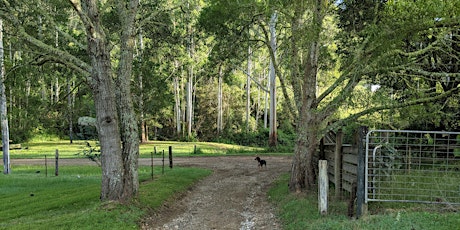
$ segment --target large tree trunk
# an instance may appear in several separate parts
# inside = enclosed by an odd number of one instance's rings
[[[117,91],[117,100],[118,112],[120,120],[123,165],[123,188],[122,201],[129,201],[137,195],[139,187],[138,174],[139,138],[137,121],[133,106],[133,102],[131,90],[132,67],[135,39],[135,27],[134,22],[137,9],[139,3],[138,0],[132,0],[127,3],[123,1],[118,1],[118,7],[122,29],[121,30],[121,42],[120,59],[118,68],[117,81],[118,90]]]
[[[123,193],[123,171],[119,127],[119,122],[117,114],[115,99],[114,84],[112,78],[112,74],[109,55],[102,42],[94,38],[94,42],[88,41],[90,49],[93,69],[91,75],[91,86],[95,103],[98,131],[101,148],[102,178],[101,200],[120,200]]]
[[[78,13],[85,26],[88,45],[88,52],[91,64],[91,72],[89,82],[93,95],[96,111],[96,119],[97,127],[101,149],[102,179],[101,188],[101,200],[113,200],[117,201],[122,200],[123,192],[123,167],[121,143],[121,139],[119,129],[119,123],[116,106],[115,85],[113,81],[113,74],[111,64],[109,45],[99,17],[99,13],[96,0],[85,0],[81,1],[71,0],[74,8]]]
[[[298,6],[293,19],[292,31],[293,29],[292,52],[292,62],[293,64],[292,71],[294,75],[292,82],[296,99],[299,114],[297,124],[297,138],[292,166],[291,176],[289,184],[289,190],[299,192],[304,189],[311,190],[313,187],[315,177],[313,157],[319,144],[320,132],[321,125],[323,121],[319,118],[316,97],[316,81],[318,70],[318,66],[320,39],[320,34],[325,10],[323,0],[314,1],[313,16],[310,33],[310,39],[306,46],[304,55],[299,55],[301,46],[298,39],[301,34],[301,22],[300,18],[303,14],[301,8]],[[303,71],[299,70],[299,66],[303,66]]]
[[[290,179],[289,186],[290,191],[300,192],[305,189],[306,190],[312,190],[315,183],[315,170],[313,158],[319,145],[318,130],[318,122],[311,118],[311,113],[306,111],[299,116],[301,116],[297,133],[298,135],[295,147],[294,153],[294,157],[291,168],[291,175]]]
[[[100,13],[97,7],[99,2],[95,0],[70,0],[85,26],[88,44],[88,52],[91,63],[91,72],[89,83],[92,90],[96,109],[97,125],[101,149],[102,177],[101,200],[129,201],[138,191],[137,161],[139,152],[139,140],[137,122],[133,107],[130,82],[132,75],[132,67],[135,29],[134,22],[139,2],[135,0],[128,2],[118,0],[117,5],[120,20],[121,30],[120,45],[120,57],[118,65],[117,88],[114,83],[110,54],[109,43],[100,19]]]

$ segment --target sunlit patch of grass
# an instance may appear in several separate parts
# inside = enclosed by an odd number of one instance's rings
[[[139,149],[141,158],[146,158],[151,157],[152,153],[156,153],[153,157],[160,157],[164,151],[167,156],[169,152],[169,146],[172,147],[173,156],[211,156],[234,155],[245,155],[265,152],[265,148],[255,147],[251,147],[219,143],[205,142],[187,142],[165,141],[152,141],[147,143],[141,143]],[[45,156],[54,157],[57,149],[58,150],[60,158],[84,158],[83,150],[88,150],[88,144],[93,148],[99,148],[98,142],[93,140],[91,141],[85,141],[81,140],[75,141],[71,144],[69,140],[56,140],[52,141],[46,141],[22,143],[22,149],[10,150],[10,157],[14,159],[17,158],[45,158]]]
[[[251,153],[252,154],[259,152],[263,152],[265,148],[255,147],[251,147],[219,143],[205,142],[186,142],[164,141],[154,141],[143,144],[141,144],[140,149],[141,157],[150,157],[150,153],[155,153],[156,149],[156,155],[162,155],[164,150],[165,155],[168,155],[170,146],[172,147],[172,151],[173,155],[178,156],[205,156],[226,155],[234,153],[243,154]]]
[[[85,141],[81,140],[75,141],[71,144],[69,140],[61,140],[57,141],[35,142],[30,142],[21,144],[23,149],[10,150],[10,154],[11,158],[43,158],[46,156],[50,157],[54,157],[56,153],[57,149],[60,157],[61,158],[69,158],[84,157],[82,153],[87,147],[87,143],[94,147],[98,145],[96,141]]]

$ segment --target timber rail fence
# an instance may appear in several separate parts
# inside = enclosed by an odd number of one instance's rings
[[[326,135],[321,141],[321,142],[317,158],[329,161],[328,162],[328,173],[329,181],[335,185],[335,196],[338,197],[344,196],[344,192],[352,193],[353,183],[357,182],[358,147],[357,143],[347,144],[343,142],[344,136],[342,131],[338,131],[337,133],[331,132]]]

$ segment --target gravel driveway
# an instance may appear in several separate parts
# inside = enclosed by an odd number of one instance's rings
[[[180,199],[173,203],[166,205],[153,216],[145,220],[142,229],[149,229],[254,229],[280,229],[280,225],[275,215],[274,209],[267,200],[267,192],[272,182],[282,174],[290,170],[291,157],[263,157],[267,162],[267,167],[262,169],[258,168],[258,164],[253,157],[239,157],[201,157],[183,158],[174,163],[179,165],[208,168],[214,170],[212,174],[198,183]]]

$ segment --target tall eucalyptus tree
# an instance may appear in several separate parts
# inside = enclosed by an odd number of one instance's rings
[[[4,20],[0,19],[0,116],[2,144],[3,160],[4,169],[3,172],[5,174],[10,174],[11,169],[10,165],[9,142],[10,141],[9,132],[8,118],[7,107],[5,88],[5,83],[4,85],[5,77],[4,52],[3,31],[3,21]]]
[[[275,147],[277,142],[276,128],[277,124],[276,117],[276,95],[275,93],[277,72],[276,67],[277,63],[275,49],[276,44],[275,40],[275,20],[270,27],[270,19],[272,15],[276,15],[273,9],[261,2],[248,0],[235,5],[232,1],[218,0],[212,0],[203,10],[200,16],[200,25],[210,34],[216,38],[215,45],[212,51],[219,54],[212,54],[227,62],[230,60],[235,60],[233,66],[240,65],[247,58],[246,54],[250,48],[252,53],[259,52],[263,50],[269,54],[269,58],[273,65],[270,71],[272,77],[270,101],[272,100],[270,104],[270,136],[268,142],[270,146]],[[256,79],[249,70],[244,72],[247,76],[246,87],[246,131],[249,127],[250,83]],[[256,82],[260,88],[260,83]],[[243,68],[236,67],[238,70]],[[264,49],[259,48],[262,46]]]

